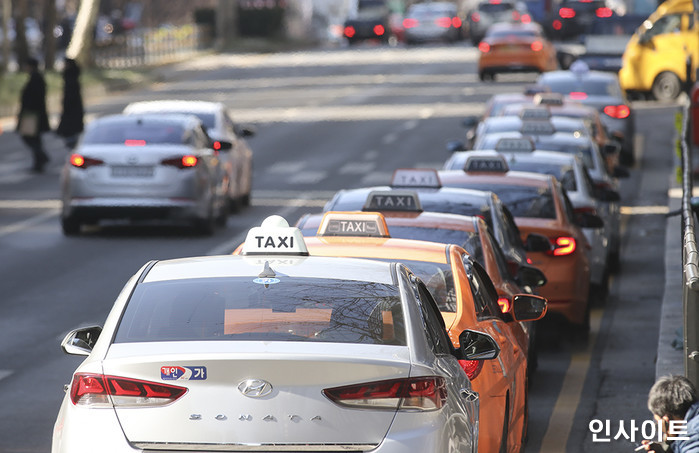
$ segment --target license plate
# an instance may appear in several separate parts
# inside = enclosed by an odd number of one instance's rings
[[[112,166],[111,169],[111,175],[114,177],[152,177],[154,173],[154,168],[151,166]]]

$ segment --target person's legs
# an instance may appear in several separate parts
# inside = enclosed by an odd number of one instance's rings
[[[49,159],[43,148],[43,143],[40,135],[35,137],[22,137],[31,150],[33,155],[33,165],[32,170],[38,172],[43,172],[45,164],[49,161]]]

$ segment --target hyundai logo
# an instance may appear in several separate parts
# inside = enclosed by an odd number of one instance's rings
[[[244,395],[253,398],[260,398],[269,395],[273,389],[272,385],[268,382],[263,380],[257,379],[248,379],[241,382],[238,386],[238,390]]]

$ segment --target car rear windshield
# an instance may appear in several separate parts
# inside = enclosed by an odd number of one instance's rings
[[[544,84],[549,87],[552,92],[568,95],[580,92],[585,93],[589,96],[609,96],[622,98],[622,94],[617,82],[611,79],[600,78],[573,79],[567,78],[545,80]]]
[[[305,341],[351,343],[386,345],[406,345],[405,324],[400,293],[397,286],[365,281],[335,280],[278,276],[274,279],[258,279],[251,277],[192,279],[143,283],[137,286],[128,303],[116,334],[115,343],[178,341]]]
[[[532,30],[518,29],[510,29],[508,30],[491,30],[486,33],[486,38],[503,38],[512,37],[533,38],[540,37],[537,33]]]
[[[482,3],[478,5],[478,10],[484,13],[495,14],[510,11],[514,9],[514,5],[510,3],[506,3]]]
[[[128,144],[130,143],[143,145],[150,144],[183,144],[184,128],[177,124],[164,123],[128,122],[121,122],[119,123],[108,123],[95,125],[87,130],[84,135],[82,142],[84,144]]]
[[[562,165],[553,163],[535,162],[524,162],[515,160],[508,162],[509,167],[511,170],[531,172],[550,175],[555,177],[567,191],[572,192],[578,191],[575,177],[574,169],[568,165]]]
[[[480,190],[488,190],[497,194],[510,211],[514,217],[537,218],[556,219],[556,214],[555,207],[552,195],[548,187],[534,187],[518,185],[492,184],[469,184],[468,188]]]

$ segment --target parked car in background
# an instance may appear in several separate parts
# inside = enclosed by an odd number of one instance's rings
[[[527,23],[531,22],[531,18],[526,7],[526,4],[520,1],[510,0],[481,0],[471,12],[467,15],[467,24],[469,37],[474,45],[478,45],[485,35],[488,28],[495,23],[504,22],[522,22]]]
[[[456,4],[448,2],[432,2],[428,3],[419,3],[411,5],[408,9],[403,20],[404,38],[406,44],[412,44],[435,41],[444,42],[454,42],[462,38],[462,19],[459,17]]]

